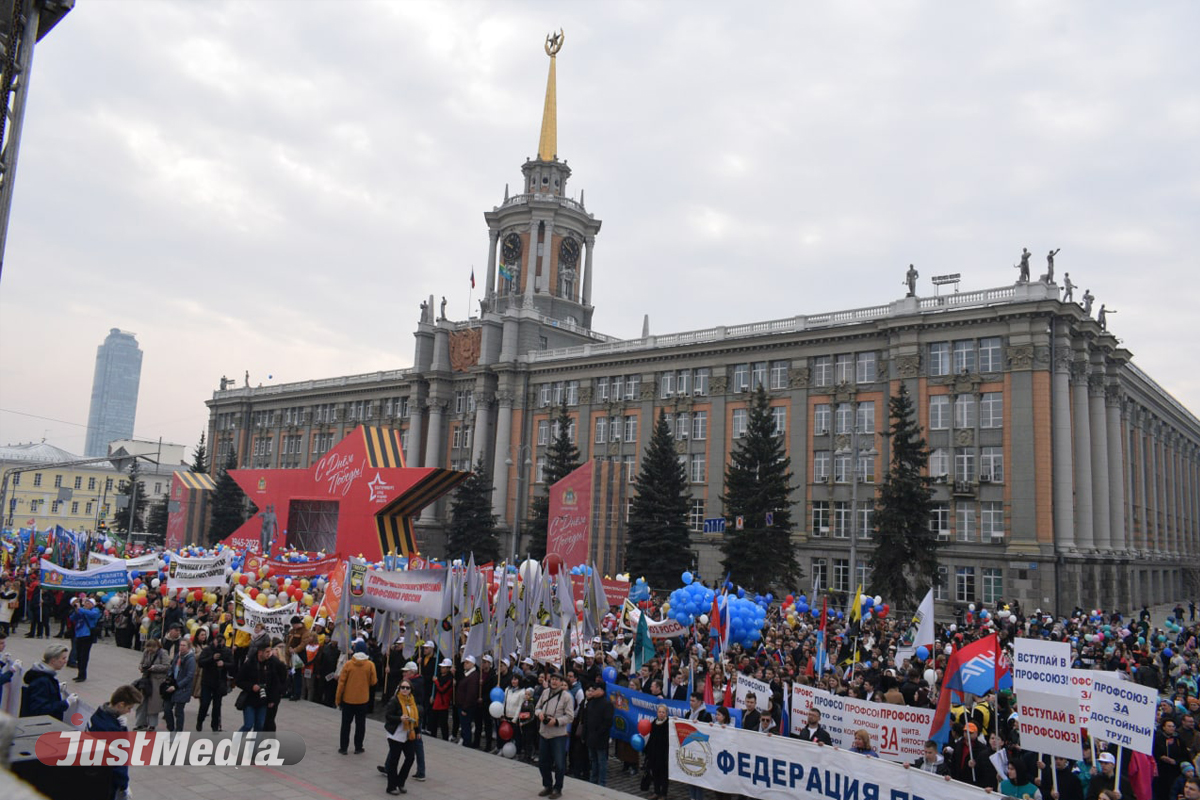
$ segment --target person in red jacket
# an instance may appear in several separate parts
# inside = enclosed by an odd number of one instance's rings
[[[455,683],[453,673],[453,662],[448,658],[444,658],[439,665],[439,674],[434,678],[430,730],[432,736],[437,737],[440,729],[443,740],[449,740],[450,734],[449,713],[454,701]]]

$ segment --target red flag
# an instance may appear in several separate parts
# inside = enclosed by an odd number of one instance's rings
[[[719,655],[723,649],[722,623],[718,603],[718,595],[714,592],[710,617],[710,636],[715,636],[717,641],[717,649]]]
[[[473,265],[472,267],[470,277],[471,289],[475,288],[475,278],[473,269]]]
[[[712,681],[712,671],[706,671],[704,691],[704,700],[705,704],[711,705],[715,703]]]

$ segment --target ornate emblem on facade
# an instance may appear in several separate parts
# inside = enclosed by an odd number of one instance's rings
[[[465,372],[478,363],[481,350],[481,327],[460,331],[452,331],[449,335],[449,342],[451,367],[454,372]]]
[[[955,436],[956,444],[960,446],[971,446],[974,442],[974,429],[963,428],[955,431]]]
[[[1034,359],[1034,346],[1029,344],[1010,346],[1008,349],[1008,362],[1012,370],[1028,370],[1032,368]]]
[[[789,377],[788,384],[790,388],[796,389],[808,387],[811,375],[809,367],[803,367],[801,368],[793,368],[789,370]]]
[[[728,386],[728,378],[725,376],[713,376],[711,382],[711,395],[718,396],[725,394]]]
[[[920,355],[901,355],[896,358],[897,366],[897,373],[899,378],[915,378],[919,376],[920,362]]]

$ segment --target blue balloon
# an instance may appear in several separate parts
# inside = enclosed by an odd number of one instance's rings
[[[930,652],[927,646],[921,645],[916,648],[916,655],[921,661],[925,661],[929,658]]]
[[[602,671],[602,676],[606,682],[615,683],[618,676],[616,668],[612,666],[606,666]]]
[[[684,571],[681,576],[682,583],[686,585],[692,585],[694,578],[693,574],[689,571]]]
[[[630,744],[633,749],[638,752],[643,751],[645,744],[645,740],[643,736],[639,734],[634,734],[630,740]]]
[[[872,597],[864,596],[862,599],[862,604],[868,609],[872,608],[874,604],[874,600]]]
[[[504,702],[504,697],[505,693],[503,689],[498,686],[492,688],[489,693],[490,700],[493,702]]]
[[[741,599],[745,597],[745,589],[739,586],[737,590],[737,595],[739,599]]]

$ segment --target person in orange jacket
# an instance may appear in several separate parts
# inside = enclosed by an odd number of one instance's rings
[[[338,753],[343,755],[347,754],[351,722],[355,722],[354,753],[359,754],[364,753],[365,721],[372,688],[379,682],[374,663],[370,659],[366,642],[360,641],[353,646],[353,655],[343,666],[339,676],[335,699],[335,705],[342,707],[342,718]]]

